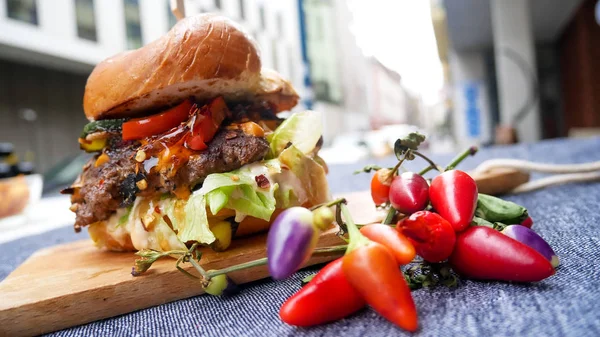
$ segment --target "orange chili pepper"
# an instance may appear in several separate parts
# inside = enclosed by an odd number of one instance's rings
[[[387,225],[377,223],[365,226],[360,229],[360,232],[369,239],[383,245],[390,250],[399,265],[405,265],[411,262],[415,258],[416,254],[415,248],[408,238],[393,228]]]
[[[343,258],[342,268],[348,281],[374,310],[393,323],[400,327],[409,331],[415,331],[418,326],[418,319],[415,305],[409,288],[394,256],[386,247],[363,236],[352,220],[349,211],[345,205],[341,203],[342,212],[346,221],[350,238],[350,242],[346,254]]]

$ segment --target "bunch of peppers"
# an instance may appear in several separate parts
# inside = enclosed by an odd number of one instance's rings
[[[276,279],[285,279],[301,267],[314,249],[319,233],[333,223],[334,215],[330,208],[334,204],[341,215],[336,218],[341,234],[348,231],[349,241],[345,256],[326,265],[302,288],[285,302],[280,310],[280,318],[291,326],[314,326],[347,317],[368,305],[391,322],[408,331],[415,331],[418,327],[417,312],[409,284],[414,275],[408,270],[404,274],[401,267],[415,262],[416,255],[421,256],[419,263],[429,270],[434,269],[443,274],[454,273],[468,279],[525,282],[540,281],[554,274],[559,261],[551,247],[531,229],[533,222],[524,207],[492,196],[478,193],[476,182],[467,174],[454,168],[464,158],[475,153],[477,149],[471,148],[456,158],[445,168],[441,168],[416,150],[425,137],[418,134],[412,134],[396,142],[395,151],[399,161],[395,168],[366,167],[364,171],[376,170],[371,182],[371,193],[374,203],[390,210],[383,223],[358,226],[354,223],[343,200],[335,201],[312,210],[296,207],[282,212],[270,229],[267,246],[267,262],[271,276]],[[419,156],[431,164],[419,173],[398,172],[402,162]],[[429,182],[422,175],[433,168],[441,172]]]
[[[272,224],[267,239],[267,257],[218,270],[204,270],[200,264],[201,254],[196,243],[187,250],[162,252],[145,249],[135,254],[140,256],[132,269],[132,275],[137,276],[147,271],[157,259],[169,256],[179,256],[175,266],[185,275],[198,280],[206,292],[213,295],[232,294],[237,288],[227,274],[243,269],[267,264],[270,275],[278,280],[287,278],[300,268],[312,254],[345,251],[344,256],[326,265],[303,287],[283,304],[280,310],[281,319],[292,326],[314,326],[347,317],[368,305],[385,318],[405,330],[414,331],[418,328],[417,310],[410,289],[433,284],[432,279],[450,281],[447,285],[455,284],[455,274],[468,279],[525,282],[540,281],[554,274],[559,261],[551,247],[531,229],[533,221],[524,207],[495,197],[479,193],[475,181],[466,173],[455,168],[463,159],[476,153],[477,148],[470,148],[459,155],[443,169],[417,150],[424,137],[413,132],[405,138],[397,140],[394,150],[399,162],[392,168],[382,168],[370,165],[359,172],[375,172],[371,181],[371,194],[375,204],[389,210],[385,220],[379,224],[358,225],[354,223],[343,198],[313,208],[295,207],[283,211]],[[340,229],[338,235],[349,244],[333,247],[315,248],[320,232],[331,227],[335,220]],[[430,164],[418,173],[409,172],[399,173],[402,163],[417,157],[425,159]],[[429,182],[422,176],[433,169],[441,172]],[[199,275],[194,275],[179,266],[190,262]]]

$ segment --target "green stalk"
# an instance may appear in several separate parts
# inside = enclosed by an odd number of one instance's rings
[[[390,209],[389,209],[383,222],[382,223],[382,224],[389,225],[391,224],[397,212],[395,208],[394,207],[390,205]]]
[[[419,175],[423,175],[427,173],[428,172],[434,168],[431,165],[423,169],[419,172],[418,173]]]
[[[443,168],[442,168],[434,162],[429,158],[421,153],[413,150],[412,153],[420,157],[429,163],[429,169],[435,169],[440,172],[443,172]]]
[[[314,206],[310,208],[311,211],[321,207],[331,207],[338,204],[342,203],[346,203],[346,199],[344,198],[340,198],[332,201]]]
[[[473,156],[477,153],[478,149],[476,146],[471,146],[473,147],[468,148],[458,155],[446,166],[445,171],[451,170],[453,169],[466,158],[469,156]]]
[[[216,270],[212,270],[208,271],[206,277],[211,278],[219,275],[226,274],[240,270],[250,268],[267,264],[267,257],[255,260],[227,267],[222,269]],[[316,254],[321,254],[345,251],[349,245],[339,245],[336,246],[317,248],[313,251],[313,255]]]
[[[454,158],[452,160],[446,167],[444,171],[452,170],[466,158],[473,155],[477,153],[478,149],[475,145],[465,150]],[[436,168],[431,165],[428,166],[423,169],[417,174],[422,175],[423,175],[427,173],[434,168]]]
[[[346,205],[341,203],[340,207],[345,220],[349,235],[350,241],[347,248],[346,253],[347,254],[357,248],[361,246],[365,245],[370,241],[366,237],[361,234],[358,228],[354,222],[350,213]]]
[[[267,263],[267,257],[255,260],[228,267],[222,269],[209,271],[208,274],[209,279],[216,276],[240,270],[257,266],[264,265]]]
[[[193,266],[202,276],[205,281],[209,281],[211,277],[193,258],[191,258],[187,261],[190,262]]]

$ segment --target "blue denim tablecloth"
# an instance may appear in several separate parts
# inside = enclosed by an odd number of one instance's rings
[[[456,289],[441,288],[414,290],[414,298],[419,311],[420,328],[416,336],[600,336],[600,183],[587,183],[549,188],[541,191],[506,197],[527,207],[535,222],[534,229],[550,243],[560,257],[562,263],[556,275],[540,283],[527,285],[492,282],[461,281]],[[290,280],[279,282],[264,280],[245,285],[239,295],[225,299],[208,296],[200,296],[167,304],[61,331],[51,334],[55,336],[157,336],[180,335],[221,336],[386,336],[408,335],[387,322],[371,310],[366,309],[348,318],[335,323],[308,329],[301,329],[285,325],[278,318],[278,309],[285,299],[299,289],[301,279],[313,270],[298,271]],[[461,167],[468,169],[489,158],[502,157],[519,158],[554,163],[575,163],[600,160],[600,138],[586,140],[557,140],[528,145],[483,149],[476,157],[467,159]],[[82,238],[69,227],[0,245],[0,281],[37,249]],[[369,179],[367,175],[352,176],[352,171],[365,163],[331,166],[329,178],[332,191],[338,193],[367,189]],[[420,162],[408,164],[416,170],[424,165]],[[389,158],[379,163],[389,165],[393,159]],[[442,162],[449,160],[448,156],[436,157]]]

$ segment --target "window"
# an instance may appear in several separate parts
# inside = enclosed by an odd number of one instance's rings
[[[313,89],[315,96],[316,100],[328,102],[333,102],[330,91],[330,87],[329,83],[324,80],[317,80],[313,82]]]
[[[142,46],[141,25],[140,19],[139,4],[139,0],[124,0],[125,18],[126,23],[127,45],[127,49],[134,49],[138,48]]]
[[[75,0],[76,19],[77,27],[77,33],[79,37],[88,40],[93,41],[97,41],[97,37],[95,17],[94,8],[94,0]]]
[[[245,1],[243,0],[239,0],[240,19],[244,20],[246,19],[245,14],[245,10],[244,5]]]
[[[38,25],[38,21],[37,6],[36,0],[6,0],[7,8],[7,13],[8,17],[17,20],[25,22],[36,25]]]
[[[215,7],[220,10],[221,8],[222,10],[222,7],[221,0],[215,0]]]
[[[260,25],[261,29],[264,31],[266,27],[266,23],[265,10],[263,6],[262,5],[259,7]]]

